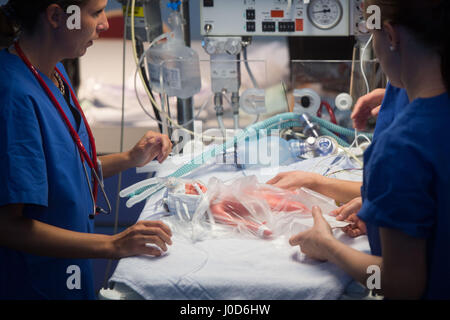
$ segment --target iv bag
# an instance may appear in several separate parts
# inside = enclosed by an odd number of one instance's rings
[[[200,67],[198,54],[193,49],[186,46],[184,42],[182,30],[182,19],[179,12],[172,12],[169,17],[169,21],[173,31],[173,37],[168,38],[167,42],[153,45],[147,55],[148,66],[151,88],[160,93],[165,93],[170,96],[174,96],[185,99],[193,96],[201,90],[201,84]]]

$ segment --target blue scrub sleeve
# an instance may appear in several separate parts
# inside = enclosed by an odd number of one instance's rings
[[[367,188],[363,206],[358,215],[364,221],[380,227],[395,229],[417,238],[426,238],[431,234],[437,208],[435,206],[435,190],[433,190],[433,172],[431,164],[422,153],[415,147],[414,143],[403,142],[391,138],[384,144],[375,150],[367,169],[370,170],[366,182]]]
[[[27,96],[11,94],[4,95],[0,99],[1,106],[0,111],[0,179],[1,182],[0,189],[0,206],[21,203],[48,206],[48,198],[47,170],[40,127],[33,100]]]

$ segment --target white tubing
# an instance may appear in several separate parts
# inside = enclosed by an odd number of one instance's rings
[[[152,187],[151,187],[140,194],[132,197],[126,202],[126,206],[129,208],[130,208],[141,201],[145,200],[148,197],[154,193],[164,188],[165,187],[164,185],[159,183]]]
[[[134,192],[144,187],[158,183],[158,178],[151,178],[144,180],[132,185],[132,186],[126,188],[121,191],[120,191],[119,195],[123,198],[128,196]]]

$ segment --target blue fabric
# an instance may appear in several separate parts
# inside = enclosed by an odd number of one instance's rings
[[[2,50],[0,56],[0,182],[0,206],[22,203],[26,205],[24,211],[25,216],[57,227],[84,233],[93,231],[93,223],[88,216],[93,210],[91,197],[77,148],[60,115],[38,82],[19,57]],[[87,259],[66,259],[38,256],[0,247],[0,299],[95,299],[91,261]],[[64,98],[49,78],[41,74],[75,128],[75,120]],[[71,265],[79,266],[81,273],[81,289],[69,290],[66,283],[72,273],[66,273]],[[81,123],[78,133],[85,147],[91,150],[85,124]],[[62,71],[65,78],[69,79],[62,65],[58,63],[57,68]]]
[[[392,86],[388,81],[383,101],[377,119],[377,121],[374,133],[374,139],[383,131],[391,125],[394,120],[396,114],[400,113],[402,109],[409,104],[409,99],[407,95],[406,90]]]
[[[400,114],[405,108],[409,103],[409,99],[407,93],[405,89],[398,88],[393,86],[390,82],[388,82],[385,93],[377,119],[376,125],[373,137],[373,140],[377,139],[379,135],[389,127],[393,123],[395,116]],[[373,244],[379,244],[380,242],[378,227],[374,225],[367,225],[367,233]],[[377,248],[371,253],[381,256],[381,249]],[[367,159],[369,154],[371,151],[371,147],[366,152],[366,157]]]
[[[449,146],[450,136],[449,126],[450,122],[450,99],[447,93],[437,97],[426,99],[417,99],[404,108],[389,127],[383,131],[367,150],[364,156],[365,166],[362,190],[363,204],[358,216],[367,223],[369,240],[372,253],[380,256],[382,252],[378,231],[380,227],[395,229],[413,237],[427,239],[427,286],[424,298],[433,299],[450,299],[450,196],[450,150]]]

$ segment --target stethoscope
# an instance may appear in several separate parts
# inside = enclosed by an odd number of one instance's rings
[[[55,67],[55,70],[59,75],[69,89],[73,102],[81,115],[87,130],[92,153],[92,158],[90,157],[79,136],[73,127],[61,106],[35,67],[29,61],[22,50],[17,41],[14,44],[16,50],[19,56],[36,78],[60,114],[68,129],[80,153],[81,161],[84,169],[84,173],[88,184],[92,201],[93,202],[94,212],[88,216],[92,219],[99,213],[105,213],[109,214],[112,210],[111,205],[104,189],[103,179],[98,159],[97,159],[95,142],[93,135],[80,105],[72,89],[68,84],[62,73]],[[96,205],[98,189],[99,185],[108,206],[108,211],[107,211]],[[85,164],[86,161],[91,169],[94,177],[93,186],[91,184]]]

